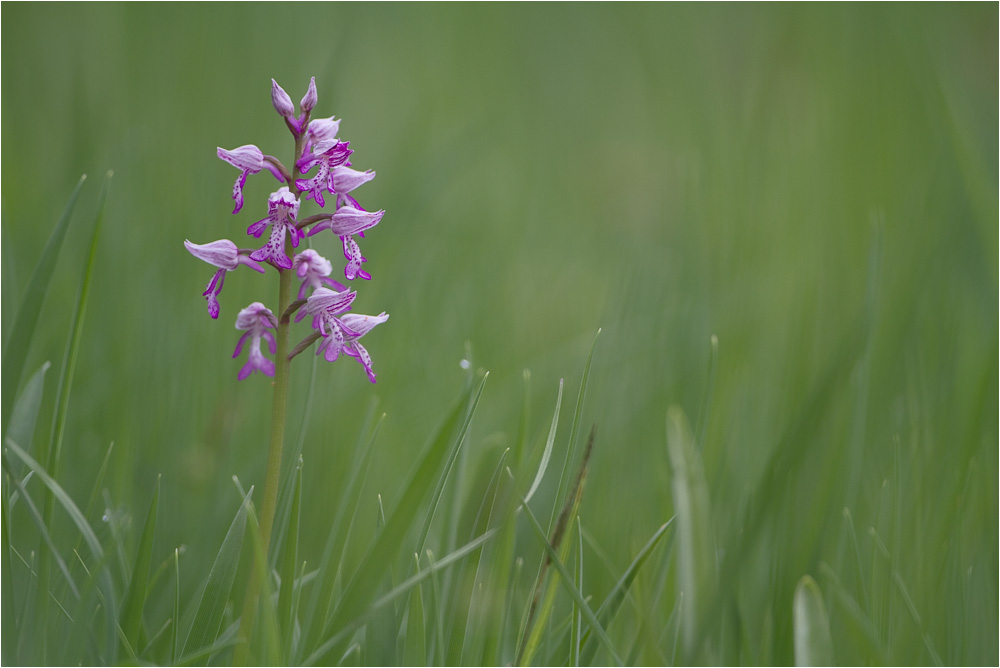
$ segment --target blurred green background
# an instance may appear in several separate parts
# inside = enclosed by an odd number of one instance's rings
[[[244,270],[228,276],[218,322],[209,320],[201,293],[212,271],[184,251],[182,240],[237,239],[260,216],[275,182],[266,174],[249,177],[244,212],[231,216],[234,169],[215,157],[215,148],[253,143],[290,164],[291,140],[269,100],[271,76],[298,102],[313,75],[320,94],[315,116],[337,115],[355,167],[379,174],[355,193],[364,207],[388,212],[361,244],[374,280],[358,286],[357,312],[392,314],[365,341],[379,379],[373,386],[353,360],[318,365],[305,435],[304,560],[318,562],[335,493],[373,401],[386,413],[362,504],[391,500],[464,382],[463,357],[491,373],[450,498],[475,505],[478,477],[516,437],[524,396],[523,369],[531,369],[528,450],[538,456],[562,377],[567,382],[560,456],[589,346],[601,327],[582,421],[600,425],[581,521],[612,567],[588,569],[588,590],[606,592],[640,546],[673,511],[665,438],[665,410],[677,403],[704,432],[701,444],[720,554],[742,540],[746,550],[733,593],[754,648],[767,610],[774,620],[775,661],[790,661],[790,598],[797,578],[828,563],[847,584],[872,575],[854,573],[842,508],[850,508],[865,569],[879,567],[871,526],[888,549],[935,650],[945,663],[997,663],[998,586],[997,405],[998,333],[998,5],[694,5],[4,4],[2,12],[2,313],[5,340],[28,278],[78,176],[90,175],[47,299],[26,372],[62,357],[97,191],[107,169],[114,176],[67,426],[62,482],[73,496],[86,497],[110,441],[115,443],[106,484],[112,511],[139,523],[158,473],[162,475],[157,555],[187,544],[187,559],[207,567],[239,501],[229,478],[261,482],[270,412],[270,383],[259,375],[237,384],[235,315],[250,301],[277,302],[277,282]],[[892,663],[931,662],[919,629],[900,602],[877,624]],[[294,363],[289,443],[298,440],[312,363],[305,355]],[[338,245],[325,236],[312,239],[340,273]],[[718,336],[717,372],[709,383],[710,336]],[[356,527],[359,557],[373,527]],[[556,482],[549,478],[539,495],[552,501]]]

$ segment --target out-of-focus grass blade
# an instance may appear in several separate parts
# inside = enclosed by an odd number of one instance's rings
[[[437,483],[418,539],[416,552],[420,554],[424,549],[428,533],[449,476],[464,442],[467,429],[477,406],[489,373],[487,372],[484,376],[468,410],[466,417],[451,446],[444,468],[438,477]],[[445,437],[443,442],[448,443],[447,432],[442,432]]]
[[[571,653],[570,666],[579,666],[581,645],[582,621],[582,612],[574,605],[571,613],[570,626],[570,649]],[[583,537],[582,524],[578,515],[577,517],[577,536],[578,540],[577,565],[574,585],[583,597]]]
[[[690,426],[681,408],[673,406],[668,409],[667,424],[667,445],[669,458],[673,473],[672,495],[678,523],[679,569],[680,588],[684,595],[682,622],[684,639],[682,664],[695,663],[699,652],[698,624],[703,623],[704,610],[714,596],[716,560],[711,522],[708,489]]]
[[[157,483],[140,540],[137,554],[120,615],[120,625],[126,641],[135,651],[139,650],[139,633],[142,626],[142,614],[146,597],[148,578],[154,538],[160,485],[160,480],[158,476]]]
[[[573,599],[590,626],[592,632],[595,633],[607,652],[618,666],[623,665],[610,639],[592,611],[573,584],[573,579],[560,560],[559,555],[549,541],[543,529],[527,504],[523,503],[523,497],[520,504],[529,519],[530,523],[546,552],[552,565],[556,570],[564,587]],[[522,665],[530,661],[530,657],[526,651],[522,658]]]
[[[831,593],[831,602],[839,613],[838,620],[842,620],[850,633],[853,640],[853,645],[864,653],[866,660],[872,665],[889,665],[887,654],[880,641],[873,623],[857,602],[845,589],[832,569],[825,563],[820,563],[820,571],[827,584],[827,591]]]
[[[608,627],[614,619],[639,571],[673,522],[676,518],[672,517],[659,528],[638,553],[596,612],[597,618],[603,627]],[[590,633],[584,633],[583,638],[583,646],[580,652],[580,665],[590,665],[594,658],[597,647],[597,643]]]
[[[0,648],[0,661],[5,665],[15,665],[21,663],[17,660],[16,647],[19,627],[23,621],[15,607],[9,531],[9,521],[7,499],[7,494],[0,493],[0,543],[0,573],[2,593],[2,609],[6,611],[0,634],[1,643]]]
[[[347,533],[356,514],[360,498],[359,491],[365,480],[374,449],[374,445],[385,413],[383,413],[372,429],[369,438],[365,441],[359,436],[346,489],[339,502],[337,508],[319,565],[320,581],[313,589],[303,620],[304,626],[302,633],[303,642],[299,644],[299,655],[308,648],[318,645],[327,621],[331,602],[339,568],[336,564],[343,561],[343,555],[346,549]],[[337,563],[333,561],[334,549],[340,545],[340,553]],[[366,419],[362,435],[367,433],[370,420]],[[373,402],[370,413],[375,409]]]
[[[481,641],[482,631],[478,611],[482,606],[476,606],[477,587],[482,585],[480,569],[482,561],[482,552],[478,552],[463,564],[457,581],[456,594],[454,598],[451,646],[450,650],[452,659],[457,658],[458,665],[470,665],[465,656],[475,656],[481,649],[475,646]],[[479,507],[470,536],[470,540],[476,536],[485,533],[491,525],[499,484],[503,477],[504,465],[510,450],[508,447],[501,455]],[[469,603],[463,606],[464,601],[459,601],[459,597],[464,596],[463,592],[469,592]],[[477,658],[472,664],[479,663]]]
[[[398,624],[396,620],[394,605],[390,603],[385,606],[369,620],[366,626],[366,649],[364,656],[367,665],[376,666],[389,666],[396,665],[396,638],[398,630]],[[384,530],[385,524],[384,510],[381,495],[378,495],[378,506],[376,518],[376,537]],[[383,580],[379,588],[379,594],[384,594],[392,589],[391,568],[386,570]]]
[[[55,265],[61,245],[65,237],[74,207],[86,176],[80,179],[50,237],[35,268],[20,304],[3,351],[0,380],[0,433],[6,435],[8,422],[29,349],[42,305]]]
[[[716,335],[712,334],[710,340],[710,351],[708,375],[708,381],[703,399],[698,422],[697,443],[703,447],[709,417],[716,378],[717,374],[718,352],[718,339]]]
[[[181,587],[180,583],[179,564],[179,548],[175,548],[174,555],[175,589],[173,612],[173,624],[171,629],[170,664],[176,663],[178,655],[180,651],[178,644],[180,621],[180,591]]]
[[[529,422],[529,415],[531,376],[530,370],[526,368],[522,372],[523,383],[524,387],[522,397],[522,406],[517,435],[512,456],[512,469],[519,470],[523,458]]]
[[[470,406],[465,398],[467,392],[456,406],[416,468],[385,528],[366,554],[335,609],[328,627],[335,632],[345,627],[354,616],[368,609],[376,593],[378,585],[396,557],[437,472],[450,448],[453,453],[464,438],[488,377],[487,372],[480,385]],[[455,428],[464,414],[465,418],[457,432]]]
[[[557,397],[557,401],[550,428],[543,452],[540,464],[530,488],[525,496],[525,501],[530,501],[535,492],[540,485],[545,472],[549,463],[555,439],[563,394],[563,379],[560,379]]]
[[[229,528],[210,572],[191,627],[183,646],[181,663],[198,661],[202,658],[207,659],[211,652],[203,655],[200,650],[210,647],[216,642],[223,615],[232,587],[238,564],[247,522],[248,509],[253,488],[251,487],[241,504]]]
[[[5,435],[15,442],[24,445],[25,449],[30,451],[33,443],[33,436],[44,388],[45,373],[50,367],[52,363],[45,361],[29,380],[21,394],[17,398],[7,431]]]
[[[280,626],[282,645],[282,663],[286,665],[290,663],[295,622],[292,607],[295,584],[295,572],[298,560],[298,538],[303,459],[300,454],[297,462],[294,488],[291,509],[286,530],[282,568],[280,572],[281,584],[278,603],[278,618]]]
[[[416,585],[409,596],[407,623],[403,654],[403,665],[418,666],[429,665],[426,649],[426,635],[422,594],[422,587]],[[416,574],[420,575],[419,556],[414,554]]]
[[[800,579],[795,591],[793,606],[795,662],[797,666],[827,666],[834,665],[833,646],[827,614],[821,591],[812,577],[806,575]]]
[[[262,540],[260,534],[259,524],[253,504],[249,502],[246,524],[249,530],[251,546],[257,567],[251,570],[259,582],[259,592],[258,605],[261,612],[255,632],[253,628],[249,630],[260,635],[245,639],[246,645],[238,646],[233,661],[234,665],[240,665],[240,661],[237,657],[243,647],[251,647],[255,641],[259,641],[262,652],[257,658],[264,665],[275,666],[281,664],[281,645],[278,619],[273,601],[271,582]],[[234,476],[234,481],[239,489],[241,488],[238,479]],[[249,499],[249,494],[245,497]]]
[[[602,330],[599,328],[594,338],[585,366],[581,382],[580,389],[569,436],[566,455],[564,460],[551,517],[549,523],[549,531],[554,525],[556,520],[570,468],[570,463],[573,458],[575,447],[576,436],[578,432],[592,362],[597,342]]]
[[[437,573],[455,563],[471,553],[479,549],[497,533],[496,528],[491,530],[438,561],[433,561],[433,556],[428,549],[429,566],[416,573],[390,591],[376,599],[367,609],[355,611],[356,616],[352,618],[335,634],[325,642],[304,661],[302,665],[314,665],[341,643],[350,637],[364,623],[385,606],[390,604],[400,597],[406,594],[417,585],[429,578],[433,580]]]

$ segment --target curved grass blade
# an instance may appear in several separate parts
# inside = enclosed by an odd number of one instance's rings
[[[711,522],[708,489],[691,429],[681,408],[673,406],[668,409],[667,422],[667,449],[673,473],[672,494],[679,525],[679,566],[680,588],[685,593],[682,611],[684,643],[682,664],[696,663],[699,644],[699,624],[703,622],[704,611],[714,595],[715,583],[715,553]]]
[[[458,444],[462,441],[477,406],[489,374],[487,373],[481,382],[473,400],[467,409],[465,399],[459,401],[415,470],[385,528],[369,549],[347,587],[332,616],[328,627],[335,631],[343,629],[353,617],[370,606],[383,576],[400,550],[423,500],[452,443],[451,435],[464,412],[465,417],[454,439]],[[453,453],[457,451],[457,444],[450,448]],[[327,651],[335,650],[336,646],[331,646]],[[427,536],[425,532],[419,543]]]
[[[609,594],[598,608],[596,615],[602,626],[608,627],[615,617],[639,571],[673,522],[676,516],[671,518],[659,528],[638,553]],[[596,652],[597,644],[589,632],[583,635],[583,647],[580,652],[580,665],[590,665]]]
[[[251,638],[241,639],[234,656],[233,665],[243,665],[238,658],[242,648],[248,648],[250,644],[259,639],[263,655],[258,657],[263,665],[275,666],[281,664],[281,646],[278,620],[273,600],[271,582],[266,565],[266,557],[260,532],[259,524],[253,504],[249,502],[247,520],[253,557],[258,566],[251,571],[258,579],[259,598],[257,604],[262,610],[256,632],[252,627],[250,631],[256,635]],[[234,477],[237,487],[240,487],[238,480]]]
[[[30,451],[32,445],[36,422],[44,388],[45,374],[52,364],[46,360],[32,376],[21,393],[17,398],[10,421],[6,435],[16,443],[23,444],[26,449]]]
[[[0,431],[6,435],[8,422],[19,383],[42,305],[55,265],[60,248],[65,237],[74,207],[87,175],[83,175],[78,182],[61,216],[49,238],[28,284],[3,351],[0,381]]]
[[[0,661],[5,665],[13,665],[21,663],[18,659],[16,651],[18,628],[23,622],[15,606],[11,557],[11,548],[9,532],[9,520],[7,500],[7,494],[0,493],[0,544],[0,571],[2,598],[2,609],[6,611],[5,618],[2,624],[0,634]]]
[[[540,485],[549,462],[554,444],[560,412],[564,386],[563,379],[560,379],[557,397],[557,401],[548,436],[545,444],[541,461],[532,484],[525,496],[525,501],[530,501],[535,492]]]
[[[405,638],[403,656],[404,665],[415,666],[428,665],[428,659],[426,651],[426,642],[425,617],[422,596],[422,587],[416,585],[409,597],[406,633]],[[420,575],[419,556],[414,554],[416,574]]]
[[[370,619],[366,625],[366,649],[364,656],[367,665],[378,666],[387,666],[396,665],[396,638],[399,627],[396,618],[394,605],[388,604]],[[382,498],[379,493],[376,520],[376,537],[385,529],[385,518]],[[386,571],[378,592],[383,595],[392,589],[392,575],[391,568]]]
[[[616,665],[621,666],[622,662],[605,630],[583,598],[573,584],[573,578],[566,569],[555,549],[549,541],[544,531],[528,505],[521,498],[521,505],[530,521],[531,525],[543,546],[552,565],[556,570],[564,587],[571,596],[581,612],[590,625],[592,632],[596,634],[598,638]],[[520,663],[524,664],[530,661],[530,657],[526,651]]]
[[[226,605],[231,591],[237,568],[247,522],[248,509],[253,490],[252,486],[242,502],[226,535],[211,569],[190,630],[183,646],[181,663],[198,661],[203,658],[207,660],[211,653],[202,654],[201,650],[214,646],[219,641],[217,637]]]
[[[594,338],[585,366],[568,442],[566,454],[561,473],[551,517],[549,523],[550,532],[557,519],[556,515],[559,504],[562,498],[575,448],[575,443],[579,427],[592,362],[597,342],[602,331],[599,327]]]
[[[805,575],[799,581],[796,587],[793,605],[795,666],[825,666],[834,665],[833,646],[827,614],[821,591],[812,577]]]
[[[159,476],[140,540],[138,550],[119,619],[119,625],[125,640],[132,649],[138,650],[139,637],[142,626],[142,614],[145,603],[155,529],[160,485]]]
[[[384,606],[388,605],[409,592],[414,587],[460,560],[469,554],[479,549],[497,534],[496,528],[491,530],[438,561],[431,560],[427,568],[420,570],[402,583],[378,598],[365,610],[355,611],[356,615],[348,620],[335,634],[312,653],[302,664],[307,666],[316,664],[342,642],[350,638],[356,630]]]
[[[319,565],[320,582],[313,589],[303,620],[302,637],[305,641],[300,644],[299,656],[305,648],[317,645],[326,626],[338,570],[333,561],[334,548],[341,545],[338,563],[343,561],[343,556],[347,546],[347,537],[360,500],[359,491],[366,479],[369,465],[374,451],[374,445],[385,415],[384,412],[374,426],[366,443],[359,438],[348,479],[348,483],[337,508]],[[368,417],[363,424],[369,425],[375,406],[373,401]],[[366,433],[366,428],[360,434]]]

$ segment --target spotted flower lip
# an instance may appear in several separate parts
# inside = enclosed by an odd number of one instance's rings
[[[269,196],[268,209],[268,216],[248,226],[247,233],[259,239],[266,227],[271,226],[271,234],[266,245],[250,254],[250,258],[259,262],[267,261],[282,269],[291,269],[292,261],[285,253],[285,233],[290,236],[293,247],[297,247],[304,233],[295,226],[295,219],[299,210],[300,202],[287,187],[283,186]]]
[[[240,356],[245,343],[249,340],[248,360],[238,373],[238,380],[244,380],[255,371],[259,371],[265,375],[274,377],[275,367],[273,360],[266,359],[260,349],[261,338],[266,340],[271,354],[276,354],[276,341],[273,334],[270,330],[276,328],[278,323],[273,313],[260,302],[255,302],[240,311],[236,321],[236,328],[245,332],[239,339],[233,355],[234,359]]]
[[[302,157],[297,163],[298,170],[304,174],[317,165],[319,166],[316,175],[307,179],[298,179],[295,183],[297,188],[306,196],[312,197],[317,204],[321,207],[325,206],[324,190],[333,193],[332,170],[346,163],[348,158],[353,151],[349,147],[349,142],[343,142],[336,139],[329,139],[318,142],[313,148],[312,155]]]
[[[207,299],[209,315],[216,320],[220,312],[218,297],[222,289],[226,272],[235,270],[241,263],[261,273],[265,273],[265,268],[245,255],[240,254],[235,244],[231,241],[223,239],[202,245],[194,244],[188,240],[184,241],[185,248],[194,256],[218,268],[202,294]]]
[[[242,146],[232,150],[228,150],[218,147],[217,154],[219,158],[241,170],[241,173],[234,184],[232,196],[236,203],[233,213],[238,213],[243,205],[243,196],[242,191],[248,175],[260,172],[265,167],[263,155],[257,146],[251,144]]]
[[[339,293],[319,287],[307,301],[307,309],[314,317],[314,325],[324,339],[317,349],[317,355],[322,353],[325,359],[330,362],[336,361],[342,352],[358,360],[364,368],[371,382],[375,383],[375,374],[373,370],[371,357],[359,340],[373,328],[388,319],[388,314],[384,313],[377,316],[343,313],[353,301],[356,293]]]

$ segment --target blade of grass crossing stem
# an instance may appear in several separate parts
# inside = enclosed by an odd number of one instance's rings
[[[445,467],[439,476],[421,531],[417,544],[417,554],[421,553],[425,546],[426,538],[449,476],[464,441],[466,432],[477,405],[487,378],[489,375],[487,371],[483,378],[476,394],[469,408],[465,419],[450,449]]]
[[[139,637],[142,624],[142,614],[146,597],[147,587],[155,530],[160,484],[159,476],[141,536],[137,553],[119,619],[119,624],[126,640],[133,649],[139,652]]]
[[[281,581],[278,604],[278,618],[280,625],[282,644],[282,661],[283,665],[289,665],[291,657],[292,641],[295,625],[295,621],[292,608],[293,593],[295,586],[295,572],[298,561],[298,538],[303,459],[300,454],[297,461],[295,472],[294,487],[290,513],[286,527],[283,559],[280,573]]]
[[[585,366],[581,382],[580,389],[569,436],[566,454],[561,472],[554,504],[548,527],[551,531],[557,519],[556,516],[570,469],[570,463],[573,458],[575,447],[576,436],[578,432],[592,362],[597,343],[602,330],[599,328],[594,338]]]
[[[367,665],[378,666],[387,666],[396,665],[396,637],[399,628],[395,616],[394,604],[390,603],[385,606],[369,620],[366,626],[366,636],[367,644],[364,656]],[[376,536],[384,530],[385,524],[384,510],[381,495],[378,495],[378,506],[376,518]],[[391,568],[386,571],[378,591],[380,596],[392,590]]]
[[[481,625],[478,612],[485,606],[476,605],[477,590],[482,584],[481,576],[482,552],[478,552],[463,564],[456,589],[455,605],[453,607],[453,622],[451,626],[451,652],[458,665],[469,665],[466,656],[474,656],[482,650],[478,647],[471,647],[482,638]],[[492,522],[494,508],[500,481],[503,479],[504,464],[511,449],[507,448],[501,455],[479,507],[470,536],[470,540],[488,530]],[[466,591],[470,593],[467,605],[461,606],[459,599]],[[480,663],[477,659],[473,664]],[[468,580],[471,572],[471,582]]]
[[[449,450],[454,453],[465,434],[477,406],[488,376],[488,372],[482,380],[470,405],[464,397],[459,401],[424,455],[406,486],[395,510],[389,518],[383,531],[370,548],[350,581],[333,614],[328,626],[333,632],[345,626],[351,617],[369,606],[384,575],[397,555],[435,476],[439,470]],[[465,417],[455,436],[451,437],[464,413]],[[421,545],[426,534],[420,540]]]
[[[667,423],[667,445],[669,460],[673,470],[672,483],[672,494],[678,522],[679,566],[680,589],[684,592],[684,603],[682,608],[683,644],[682,664],[697,663],[699,651],[698,625],[702,622],[705,608],[714,596],[716,560],[710,517],[708,488],[690,427],[682,410],[676,406],[668,408]]]
[[[426,651],[426,636],[425,621],[422,591],[422,586],[417,585],[410,594],[408,603],[407,622],[403,653],[403,665],[416,666],[430,665]],[[414,559],[415,574],[420,576],[419,556],[415,554]]]
[[[597,610],[596,615],[602,626],[609,627],[626,598],[627,593],[642,567],[674,521],[673,516],[658,529],[642,548]],[[589,632],[583,634],[583,647],[580,652],[580,665],[590,665],[594,658],[597,647],[596,641]]]
[[[366,443],[360,439],[368,432],[369,418],[365,422],[366,427],[360,432],[358,444],[354,449],[354,455],[346,489],[339,502],[319,565],[320,582],[314,587],[303,618],[304,624],[300,654],[308,647],[314,647],[319,644],[328,619],[339,567],[333,563],[333,556],[336,545],[341,547],[337,564],[342,563],[347,544],[346,539],[357,510],[360,499],[359,491],[365,480],[374,450],[374,444],[385,415],[384,412],[370,431],[370,435]],[[345,517],[351,520],[345,522]]]
[[[212,645],[216,642],[223,615],[233,584],[238,564],[247,522],[248,509],[253,488],[251,487],[241,504],[228,530],[211,569],[190,630],[183,645],[181,656],[191,655]]]
[[[408,593],[415,587],[427,579],[432,580],[432,605],[438,598],[436,580],[436,574],[481,548],[496,535],[497,530],[493,529],[451,553],[439,561],[435,561],[431,550],[427,551],[429,564],[427,568],[420,570],[402,583],[373,601],[367,609],[356,611],[343,627],[312,653],[302,664],[307,665],[314,665],[340,644],[352,637],[355,631],[375,616],[386,606],[391,604]],[[434,618],[433,610],[429,617]],[[442,663],[436,659],[433,663]],[[436,627],[441,628],[440,621]]]
[[[11,438],[15,443],[23,444],[26,450],[31,451],[36,423],[44,388],[45,374],[52,364],[46,360],[34,373],[17,399],[13,411],[5,436]]]
[[[80,178],[62,214],[51,234],[29,281],[4,347],[0,376],[0,423],[5,436],[14,400],[40,312],[62,243],[65,237],[74,207],[86,176]]]
[[[528,665],[539,649],[542,640],[547,637],[546,628],[553,608],[559,583],[552,577],[546,582],[547,569],[554,559],[546,557],[541,566],[525,628],[527,638],[521,647],[517,664]],[[565,562],[569,554],[572,542],[567,540],[572,528],[571,518],[575,517],[581,500],[596,432],[595,424],[590,434],[574,487],[563,508],[551,533],[551,540],[547,539],[546,544],[550,543],[557,551],[559,562]],[[572,576],[564,585],[572,587],[574,582]],[[522,508],[528,505],[522,500]]]
[[[547,439],[544,447],[542,457],[534,479],[530,488],[525,496],[526,501],[530,501],[535,492],[540,485],[545,472],[549,463],[555,439],[560,412],[563,393],[563,380],[560,378],[556,405]]]
[[[596,617],[578,591],[573,585],[573,579],[559,558],[558,554],[547,538],[543,529],[537,519],[522,499],[522,507],[543,547],[546,552],[551,563],[559,575],[564,587],[571,596],[586,620],[616,665],[621,666],[622,662],[615,649],[610,639]],[[520,664],[524,665],[531,661],[526,652]]]
[[[825,666],[834,665],[833,646],[827,614],[821,591],[815,581],[807,575],[801,578],[796,587],[793,605],[794,633],[794,650],[796,666]]]
[[[253,570],[259,580],[259,596],[257,604],[261,610],[253,637],[240,640],[251,644],[251,648],[256,641],[262,650],[255,658],[264,665],[277,666],[281,661],[281,646],[279,624],[273,600],[270,572],[266,565],[267,561],[260,533],[259,525],[254,506],[250,501],[246,523],[248,528],[255,562],[259,566]]]

